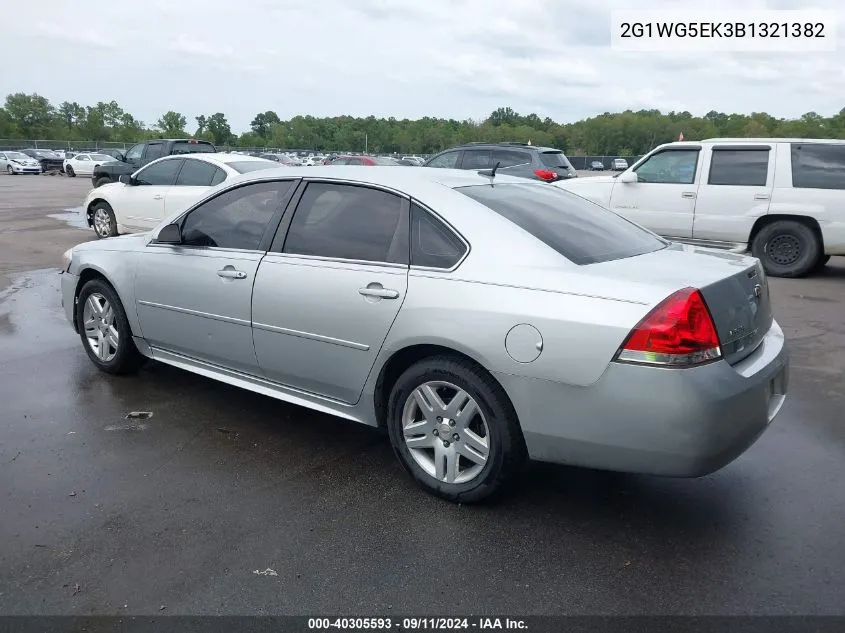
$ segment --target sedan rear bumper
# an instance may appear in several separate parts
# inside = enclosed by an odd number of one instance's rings
[[[495,374],[510,396],[520,420],[530,456],[536,460],[608,470],[680,477],[703,476],[721,468],[735,459],[754,443],[778,413],[784,401],[788,383],[788,357],[782,329],[774,323],[755,353],[734,366],[722,360],[690,369],[669,369],[612,363],[601,378],[591,387],[578,387],[504,374]]]

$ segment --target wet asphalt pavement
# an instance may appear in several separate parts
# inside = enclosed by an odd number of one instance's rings
[[[835,258],[823,274],[806,280],[771,280],[776,314],[788,337],[792,355],[790,395],[775,423],[745,455],[719,473],[697,480],[670,480],[534,464],[511,493],[490,506],[455,506],[422,493],[403,473],[382,433],[153,363],[135,377],[110,377],[95,370],[60,310],[57,265],[63,249],[92,236],[49,216],[81,202],[89,184],[84,179],[0,177],[0,614],[160,614],[242,614],[652,614],[845,614],[845,258]],[[152,411],[150,419],[125,419],[133,411]]]

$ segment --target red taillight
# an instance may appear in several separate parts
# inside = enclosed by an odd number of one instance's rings
[[[553,171],[537,169],[538,170],[534,170],[534,174],[541,179],[546,181],[550,181],[558,179],[558,174]]]
[[[721,357],[720,343],[711,314],[700,292],[693,288],[687,288],[674,293],[655,307],[631,332],[615,358],[619,361],[660,365],[689,366],[711,361]]]

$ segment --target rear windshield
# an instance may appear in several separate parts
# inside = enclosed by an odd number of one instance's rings
[[[227,163],[229,167],[242,174],[244,173],[271,168],[277,168],[277,165],[274,161],[266,160],[246,161],[240,161]]]
[[[540,157],[543,164],[547,167],[563,167],[567,168],[572,167],[564,154],[558,150],[553,152],[541,152]]]
[[[484,205],[509,220],[577,265],[584,265],[630,257],[663,249],[669,243],[610,211],[581,197],[548,184],[508,184],[478,185],[455,188],[461,193]]]
[[[198,153],[214,153],[215,149],[213,145],[205,142],[189,143],[191,142],[174,142],[171,153],[175,155],[179,154]]]

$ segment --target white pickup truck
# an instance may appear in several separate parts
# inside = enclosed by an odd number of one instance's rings
[[[664,237],[677,241],[738,251],[749,251],[761,260],[767,272],[773,276],[801,277],[825,265],[831,255],[845,255],[845,141],[806,139],[749,139],[737,138],[671,143],[659,146],[625,171],[613,176],[587,177],[560,181],[553,184],[596,202]]]

